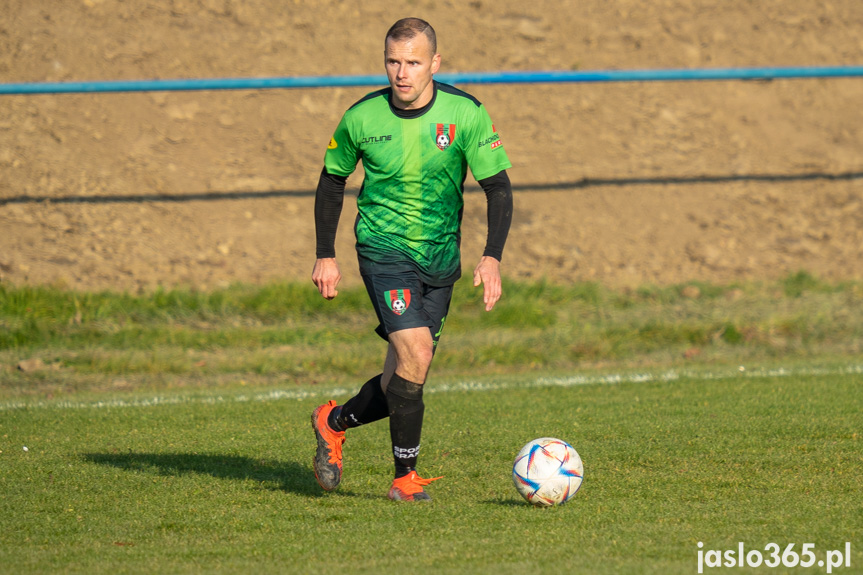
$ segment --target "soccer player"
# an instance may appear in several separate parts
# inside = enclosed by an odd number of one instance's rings
[[[512,215],[512,189],[506,170],[511,165],[484,105],[468,94],[433,79],[441,64],[433,28],[422,19],[408,18],[397,21],[386,34],[384,55],[389,87],[366,95],[346,111],[329,144],[315,197],[316,260],[311,278],[324,298],[336,298],[340,275],[334,245],[347,179],[361,158],[365,175],[357,200],[356,245],[360,271],[380,324],[375,331],[389,343],[382,373],[371,378],[342,406],[332,400],[314,410],[311,421],[316,435],[315,475],[323,490],[331,491],[340,484],[345,430],[388,417],[396,475],[387,497],[394,500],[415,501],[431,499],[423,488],[436,479],[423,479],[416,472],[424,410],[423,387],[449,309],[454,283],[461,275],[460,228],[463,205],[463,188],[468,166],[487,196],[488,234],[483,256],[474,271],[474,287],[482,285],[485,309],[490,312],[501,295],[500,262]]]

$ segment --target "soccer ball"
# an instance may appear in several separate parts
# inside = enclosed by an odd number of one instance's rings
[[[514,461],[512,475],[516,490],[530,503],[537,506],[551,506],[563,504],[572,498],[581,486],[583,478],[583,464],[579,455],[573,447],[560,439],[546,437],[530,441],[520,450]]]

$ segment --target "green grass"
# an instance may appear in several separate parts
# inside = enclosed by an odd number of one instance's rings
[[[179,290],[141,294],[81,293],[48,287],[0,287],[0,573],[305,573],[321,571],[352,573],[693,573],[700,550],[764,549],[769,544],[814,543],[818,560],[852,542],[851,568],[835,572],[863,572],[863,483],[862,412],[863,284],[828,283],[801,272],[777,282],[718,286],[699,283],[616,291],[594,284],[504,283],[505,296],[491,314],[482,311],[481,293],[460,281],[427,390],[421,473],[446,477],[428,488],[435,499],[430,505],[395,504],[384,498],[393,472],[386,423],[350,431],[345,453],[346,477],[338,493],[322,493],[309,466],[314,444],[307,417],[326,398],[347,399],[381,364],[384,346],[372,332],[371,310],[363,290],[345,289],[330,303],[306,285],[235,286],[210,292]],[[533,509],[517,496],[510,479],[512,458],[525,441],[550,434],[572,442],[585,461],[586,483],[572,502],[556,509]],[[18,361],[36,358],[44,369],[19,371]],[[818,566],[791,572],[825,573]]]
[[[343,289],[336,301],[326,302],[308,285],[275,284],[264,286],[235,286],[210,292],[178,290],[142,294],[78,293],[54,288],[0,286],[0,397],[64,395],[99,390],[186,388],[245,385],[351,383],[379,368],[384,347],[373,331],[373,314],[363,289]],[[433,373],[449,377],[463,373],[482,375],[548,370],[776,361],[793,358],[839,358],[863,353],[863,285],[856,283],[828,284],[802,272],[777,282],[721,286],[691,283],[677,286],[615,291],[595,284],[560,285],[506,281],[504,297],[492,313],[484,313],[480,292],[459,281]],[[23,374],[14,368],[22,359],[39,358],[51,369]]]
[[[814,543],[817,555],[852,544],[851,572],[863,570],[863,475],[861,366],[850,364],[802,364],[771,371],[729,369],[621,372],[620,378],[603,371],[555,378],[512,376],[436,379],[427,395],[421,473],[445,478],[427,488],[435,499],[429,504],[396,504],[384,498],[392,475],[388,431],[385,422],[350,431],[345,448],[345,478],[337,493],[319,490],[309,464],[315,443],[307,420],[313,407],[331,395],[343,400],[349,390],[309,386],[219,394],[210,392],[115,395],[102,393],[69,402],[28,399],[0,404],[0,569],[16,573],[307,573],[320,571],[352,573],[695,573],[699,540],[708,549],[763,549],[771,541],[780,545]],[[585,461],[585,484],[573,500],[560,508],[536,509],[519,500],[510,480],[512,458],[525,441],[549,434],[572,442]],[[792,572],[824,573],[816,568]]]

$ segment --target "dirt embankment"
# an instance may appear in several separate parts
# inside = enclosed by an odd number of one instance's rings
[[[514,166],[509,174],[516,187],[516,213],[504,261],[504,273],[513,278],[547,278],[563,282],[591,280],[613,285],[776,278],[802,269],[828,279],[863,278],[863,78],[759,82],[713,82],[465,86],[489,108]],[[14,285],[52,283],[87,289],[148,289],[159,285],[211,287],[235,281],[307,280],[314,259],[312,196],[326,143],[343,110],[372,88],[342,89],[0,96],[0,276]],[[858,0],[813,3],[805,0],[613,2],[426,1],[410,3],[409,11],[395,11],[391,2],[184,0],[113,2],[102,0],[9,1],[0,26],[0,78],[4,82],[367,74],[382,74],[382,36],[393,20],[406,15],[424,16],[437,27],[444,71],[860,65],[863,61],[863,15]],[[485,240],[484,197],[473,188],[466,196],[464,239],[466,269],[473,265]],[[357,281],[352,246],[353,206],[348,201],[337,246],[347,283]]]

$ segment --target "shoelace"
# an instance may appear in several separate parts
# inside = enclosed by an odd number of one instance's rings
[[[328,442],[330,447],[329,458],[329,463],[335,464],[341,461],[342,457],[342,445],[345,441],[345,437],[343,433],[339,435],[332,433],[332,441]]]
[[[411,471],[409,474],[394,481],[394,486],[406,494],[413,494],[422,491],[422,487],[428,485],[434,481],[435,481],[444,477],[442,476],[426,479],[419,476],[415,471]]]

